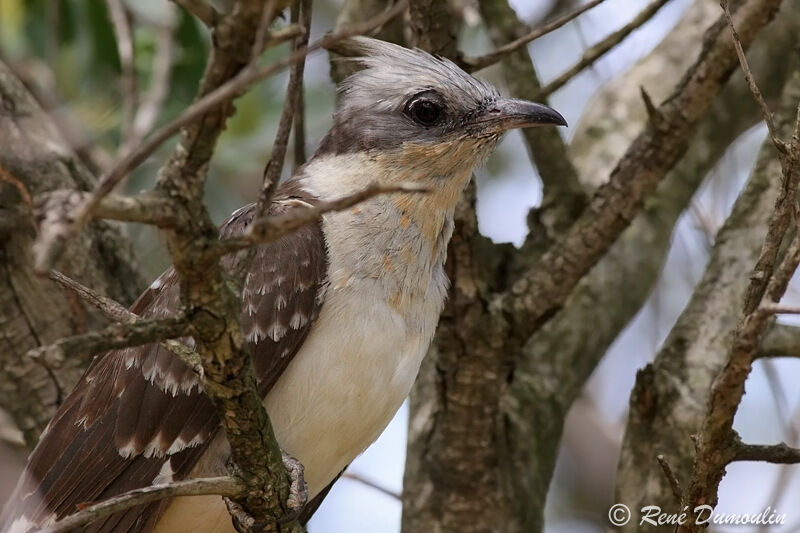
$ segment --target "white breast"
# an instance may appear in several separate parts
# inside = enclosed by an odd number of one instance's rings
[[[409,393],[430,340],[407,328],[403,318],[364,287],[332,289],[329,293],[320,316],[302,347],[269,394],[265,402],[279,443],[285,451],[301,461],[305,468],[305,477],[311,497],[318,493],[350,462],[379,436]]]

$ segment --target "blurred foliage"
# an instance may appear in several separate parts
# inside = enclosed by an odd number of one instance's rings
[[[116,41],[105,0],[0,0],[0,58],[14,69],[35,93],[45,97],[39,100],[45,109],[65,119],[82,134],[82,140],[72,139],[73,145],[83,146],[89,143],[101,147],[112,160],[119,145],[123,110],[120,80],[121,68]],[[262,168],[268,157],[284,97],[286,74],[282,73],[259,84],[236,101],[237,113],[228,123],[210,168],[206,198],[213,217],[219,223],[233,210],[254,198],[259,185]],[[161,125],[176,117],[193,99],[204,69],[211,39],[207,29],[194,18],[167,0],[126,0],[124,4],[131,20],[139,98],[145,93],[152,82],[154,62],[158,53],[157,34],[159,26],[174,18],[172,34],[173,59],[168,95],[154,127]],[[310,61],[306,85],[307,125],[307,146],[309,153],[329,125],[333,104],[333,92],[328,76],[326,55],[320,54]],[[167,265],[164,250],[151,229],[133,225],[127,228],[146,260],[145,273],[155,277]],[[125,186],[127,192],[137,192],[153,186],[158,169],[174,144],[169,141],[129,178]],[[338,10],[338,2],[315,2],[314,34],[333,28]],[[262,60],[266,64],[286,54],[286,45],[267,51]],[[275,22],[280,26],[288,23],[288,16]],[[293,165],[286,163],[286,173]]]

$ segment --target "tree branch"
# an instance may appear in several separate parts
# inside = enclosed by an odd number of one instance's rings
[[[60,339],[52,344],[38,347],[28,351],[28,356],[34,358],[49,368],[56,369],[62,366],[65,360],[76,355],[89,356],[108,350],[142,345],[162,340],[186,336],[189,322],[185,317],[179,316],[124,323],[114,323],[101,330],[88,333]]]
[[[149,224],[164,228],[171,227],[177,223],[174,202],[160,193],[152,191],[133,196],[107,195],[98,203],[94,213],[94,218]],[[37,196],[34,210],[39,226],[45,228],[71,223],[71,214],[90,198],[91,193],[82,191],[61,189],[48,192]]]
[[[138,315],[133,313],[117,302],[109,298],[103,296],[58,271],[54,270],[49,273],[49,278],[68,290],[76,294],[83,300],[89,303],[101,311],[107,316],[113,320],[123,323],[131,323],[139,319]]]
[[[172,68],[175,54],[173,34],[177,22],[176,9],[172,4],[165,4],[165,16],[158,21],[153,23],[155,36],[155,51],[151,79],[148,89],[141,98],[133,123],[132,133],[125,143],[120,147],[120,154],[126,154],[143,139],[152,128],[160,114],[169,91]]]
[[[648,126],[637,138],[617,165],[608,183],[598,190],[589,206],[561,240],[552,246],[522,278],[515,282],[504,298],[503,304],[516,333],[525,339],[538,329],[544,321],[560,308],[577,283],[599,259],[641,208],[645,197],[651,192],[687,149],[690,133],[711,104],[736,63],[735,49],[724,34],[725,22],[722,17],[707,32],[706,45],[671,97],[658,108],[664,121],[660,128]],[[781,0],[751,1],[742,4],[737,13],[745,42],[749,45],[757,33],[772,18]]]
[[[214,28],[217,24],[221,17],[220,13],[206,0],[171,0],[175,3],[179,5],[194,16],[209,28]]]
[[[744,314],[733,333],[733,338],[726,362],[713,382],[705,418],[695,444],[695,456],[691,480],[683,504],[693,507],[701,503],[715,505],[718,497],[717,491],[727,465],[736,457],[738,438],[733,430],[733,420],[744,393],[744,384],[755,360],[759,343],[773,315],[771,308],[780,301],[791,277],[800,263],[800,236],[796,233],[787,251],[775,268],[779,248],[786,235],[796,207],[798,184],[800,180],[800,143],[794,142],[782,158],[779,143],[775,143],[782,174],[781,190],[771,214],[767,229],[756,265],[755,274],[751,276],[745,297]],[[796,74],[792,85],[793,91],[787,91],[782,112],[780,130],[785,132],[797,131],[800,120],[800,77]],[[701,527],[691,518],[688,523],[680,527],[679,532],[699,531]],[[798,108],[797,119],[793,121],[791,110]],[[740,38],[733,34],[734,42]]]
[[[541,206],[529,214],[529,230],[525,245],[519,253],[525,257],[541,253],[545,243],[549,244],[573,222],[586,206],[587,199],[577,173],[568,156],[566,145],[560,133],[554,128],[527,128],[521,131],[531,159],[538,171],[543,185],[543,195]],[[525,48],[505,56],[502,64],[504,76],[512,96],[535,101],[541,86],[530,55]],[[489,28],[490,36],[495,44],[506,42],[526,33],[528,29],[518,18],[506,0],[494,0],[480,3],[481,12]]]
[[[800,463],[800,449],[791,447],[784,443],[773,445],[762,445],[739,443],[736,447],[735,453],[732,461],[758,461],[776,464],[795,464]]]
[[[375,482],[349,470],[347,470],[342,474],[342,478],[349,479],[357,482],[377,491],[398,501],[402,499],[402,495]]]
[[[537,95],[537,100],[547,97],[562,87],[570,80],[624,40],[628,35],[651,19],[669,0],[654,0],[627,24],[591,47],[585,50],[580,60],[556,78],[543,87]]]
[[[731,327],[740,317],[741,304],[747,291],[751,266],[757,261],[763,236],[768,230],[768,215],[781,191],[781,184],[774,178],[779,169],[771,144],[767,141],[762,148],[744,190],[740,193],[731,213],[718,233],[706,268],[689,301],[651,364],[639,371],[630,399],[629,414],[618,471],[618,498],[635,508],[644,505],[673,505],[671,489],[651,460],[653,455],[661,453],[668,457],[677,477],[683,481],[686,495],[691,474],[694,449],[688,435],[699,433],[705,413],[710,385],[723,365],[732,340]],[[800,13],[781,18],[790,41],[800,20]],[[746,84],[739,78],[733,78],[730,85],[739,87],[737,101],[749,100]],[[772,40],[776,29],[771,28],[758,39]],[[751,103],[749,112],[753,118],[758,117],[757,106]],[[779,41],[766,48],[776,53],[781,49]],[[773,84],[779,76],[770,79],[769,93],[774,94]],[[728,112],[736,115],[735,101]],[[636,531],[635,523],[623,530]]]
[[[258,216],[262,216],[267,212],[279,183],[284,163],[293,122],[298,106],[303,88],[303,78],[305,63],[305,55],[299,60],[292,64],[290,68],[285,100],[270,158],[264,170],[262,188],[259,196],[257,208]],[[310,31],[311,17],[311,0],[300,0],[298,25],[302,28],[300,35],[295,39],[294,52],[307,46]]]
[[[762,339],[759,348],[757,357],[800,357],[800,327],[777,323],[771,326]]]
[[[739,62],[745,79],[755,100],[759,106],[773,143],[782,154],[788,151],[787,145],[781,140],[777,134],[772,114],[761,93],[755,81],[749,66],[738,34],[730,12],[727,0],[721,0],[720,4],[733,37],[733,41]]]
[[[337,199],[319,202],[316,206],[295,209],[285,214],[256,218],[248,227],[246,231],[242,236],[226,238],[220,241],[217,250],[219,256],[230,253],[262,243],[273,242],[299,228],[318,220],[326,213],[345,210],[377,195],[395,193],[426,193],[428,189],[413,183],[384,185],[379,183],[373,183],[363,189]]]
[[[683,492],[680,486],[680,483],[675,474],[668,461],[664,455],[659,454],[656,459],[670,485],[673,494],[678,504],[682,501],[683,496]]]
[[[64,533],[89,524],[99,519],[130,508],[168,498],[183,496],[218,495],[234,498],[241,496],[244,486],[235,478],[228,476],[192,479],[166,484],[154,485],[130,491],[101,502],[90,505],[48,527],[41,529],[39,533]]]
[[[138,106],[138,93],[134,53],[133,34],[129,17],[122,0],[105,0],[109,16],[115,36],[118,55],[121,67],[121,79],[120,86],[122,98],[122,119],[120,128],[122,140],[121,147],[127,146],[134,134],[134,127],[135,117]]]
[[[102,199],[111,192],[120,181],[141,164],[165,141],[181,130],[218,107],[230,108],[229,102],[253,84],[274,74],[287,66],[304,59],[307,54],[324,47],[332,46],[343,39],[362,34],[381,26],[400,13],[405,8],[406,0],[400,0],[392,8],[365,22],[341,29],[327,35],[308,46],[297,50],[289,56],[259,69],[255,62],[243,65],[236,73],[201,96],[179,116],[150,135],[139,146],[124,157],[100,178],[91,196],[73,211],[66,220],[43,228],[34,248],[35,264],[38,271],[45,272],[51,269],[69,240],[85,227]]]
[[[585,12],[603,2],[605,0],[592,0],[575,9],[508,43],[485,55],[474,57],[463,57],[460,61],[462,67],[469,72],[473,72],[483,69],[500,61],[508,55],[524,47],[529,43],[559,28],[573,20]]]
[[[83,300],[97,308],[110,318],[118,322],[128,324],[140,321],[141,317],[130,311],[116,301],[105,297],[63,274],[57,271],[51,271],[49,275],[50,279],[79,296]],[[166,339],[158,343],[179,358],[197,374],[201,379],[205,378],[199,354],[180,341]],[[205,386],[211,385],[204,381]]]
[[[26,445],[32,447],[55,412],[64,393],[72,388],[82,374],[84,361],[72,360],[56,371],[50,371],[26,355],[29,350],[41,344],[103,326],[107,320],[94,310],[76,309],[76,298],[61,292],[50,281],[35,275],[29,261],[31,245],[35,236],[30,208],[25,191],[33,198],[49,190],[66,187],[78,189],[92,188],[94,178],[75,155],[48,113],[43,110],[10,69],[0,62],[0,105],[5,111],[0,114],[0,126],[3,148],[0,152],[0,167],[21,184],[7,183],[0,175],[0,212],[17,220],[16,227],[2,238],[0,261],[0,365],[4,370],[0,375],[0,406],[24,434]],[[64,271],[78,273],[81,280],[91,280],[109,296],[126,303],[131,303],[146,285],[136,270],[130,243],[116,227],[101,220],[89,228],[63,257],[59,267]]]

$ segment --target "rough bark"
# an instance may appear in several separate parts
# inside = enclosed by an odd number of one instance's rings
[[[750,273],[759,255],[771,212],[781,187],[780,168],[772,142],[767,139],[759,154],[748,184],[736,203],[730,216],[717,236],[708,266],[690,301],[652,364],[640,370],[631,396],[629,418],[619,467],[618,484],[618,498],[635,509],[645,505],[660,505],[665,509],[675,509],[677,505],[667,482],[655,462],[654,455],[663,454],[680,482],[685,486],[692,468],[694,445],[689,436],[697,433],[705,416],[711,383],[725,361],[731,347],[732,332],[741,315],[742,304],[750,281]],[[794,110],[800,94],[800,77],[796,74],[786,97],[791,101],[791,109],[784,105],[783,113],[794,117]],[[627,531],[637,531],[636,524],[630,524]]]
[[[648,298],[657,279],[671,242],[672,228],[699,185],[733,140],[760,119],[756,106],[747,100],[748,93],[744,80],[734,79],[719,97],[710,114],[700,125],[687,154],[648,200],[646,208],[583,281],[574,290],[562,311],[547,323],[526,345],[522,362],[517,366],[508,401],[509,430],[515,444],[513,450],[519,464],[530,465],[529,474],[515,477],[516,482],[536,495],[536,501],[544,501],[554,466],[566,414],[590,375],[620,331],[628,324]],[[781,48],[772,47],[772,38],[778,36],[788,40],[797,28],[788,23],[774,32],[765,32],[753,51],[755,56],[765,60],[758,66],[769,81],[763,87],[773,102],[788,71],[787,63],[768,59],[779,57]],[[655,461],[651,475],[661,474]]]
[[[52,281],[34,274],[30,260],[30,250],[35,232],[30,201],[37,194],[61,188],[88,190],[94,185],[94,178],[83,166],[34,99],[5,65],[0,64],[0,164],[0,365],[0,408],[8,412],[23,435],[28,446],[35,444],[40,433],[55,411],[63,395],[70,390],[80,375],[86,360],[78,358],[67,361],[58,370],[49,370],[25,355],[30,349],[69,336],[95,329],[107,321],[98,312],[86,307],[74,296],[58,288]],[[145,286],[134,263],[130,243],[118,227],[106,222],[96,222],[80,237],[58,265],[60,269],[102,293],[126,304],[130,304]]]
[[[671,171],[647,203],[645,209],[604,258],[578,286],[561,311],[529,340],[517,365],[509,355],[508,326],[497,313],[495,294],[507,272],[498,269],[507,251],[459,228],[454,238],[447,266],[454,280],[452,301],[442,319],[436,339],[412,396],[404,498],[403,531],[540,531],[547,491],[567,410],[611,342],[645,301],[657,276],[669,245],[672,227],[706,173],[736,136],[759,120],[756,108],[748,103],[746,86],[737,79],[719,97],[681,163]],[[685,55],[687,42],[700,42],[697,23],[679,26]],[[764,73],[781,79],[786,69],[768,60],[758,62]],[[766,58],[781,51],[763,43],[754,51]],[[637,70],[653,68],[661,61],[656,50]],[[790,28],[781,26],[768,34],[790,36]],[[615,310],[598,320],[598,308]],[[642,105],[637,88],[631,106]],[[680,68],[670,59],[664,71]],[[494,449],[494,454],[477,449],[480,444]],[[465,406],[473,406],[473,416],[461,412]],[[476,520],[475,508],[483,509]],[[460,456],[453,448],[465,450]]]
[[[450,8],[448,2],[439,0],[409,0],[407,23],[408,34],[407,38],[408,44],[445,57],[456,57],[457,51],[457,43],[456,39],[459,21]]]

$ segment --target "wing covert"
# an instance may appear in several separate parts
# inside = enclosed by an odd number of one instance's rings
[[[96,358],[45,430],[0,521],[3,531],[61,518],[76,511],[79,504],[101,500],[144,485],[187,478],[220,427],[215,411],[192,370],[159,344],[114,350]],[[241,326],[253,351],[253,360],[261,394],[265,396],[302,344],[321,308],[325,293],[327,264],[324,239],[320,225],[312,223],[275,242],[257,247],[243,281]],[[171,268],[159,277],[132,306],[132,311],[146,318],[170,315],[180,307],[178,279]],[[168,504],[168,500],[118,513],[83,529],[92,532],[150,532]],[[313,201],[291,180],[278,190],[271,212],[276,214]],[[221,227],[222,237],[242,233],[253,218],[254,204],[236,211]],[[238,268],[242,253],[222,259],[226,269]],[[186,337],[181,340],[191,346],[194,340]]]

